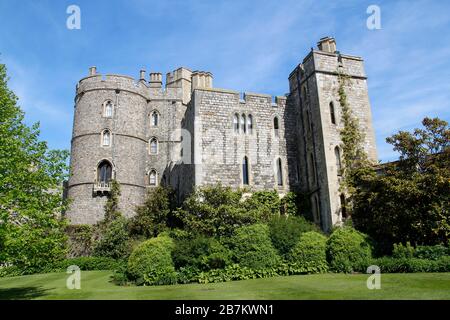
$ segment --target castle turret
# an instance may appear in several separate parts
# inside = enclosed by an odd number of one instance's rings
[[[183,103],[186,104],[190,101],[191,97],[191,81],[192,71],[184,67],[180,67],[174,71],[167,73],[166,78],[166,88],[182,88],[183,96]]]
[[[360,127],[365,136],[363,144],[370,160],[376,161],[377,157],[374,132],[372,127],[370,101],[368,96],[367,79],[364,69],[364,63],[361,57],[340,54],[336,49],[336,41],[330,37],[324,37],[318,43],[318,50],[312,50],[289,76],[290,100],[297,106],[298,114],[297,120],[299,151],[298,163],[301,169],[301,173],[303,190],[311,194],[312,212],[315,222],[321,225],[324,230],[329,230],[333,225],[341,223],[345,218],[345,199],[346,195],[340,192],[342,156],[342,143],[340,132],[343,128],[342,113],[338,91],[341,84],[340,73],[349,76],[344,85],[348,103],[354,117],[358,119]]]

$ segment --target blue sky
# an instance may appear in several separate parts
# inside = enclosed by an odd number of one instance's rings
[[[48,141],[51,148],[70,148],[75,86],[78,80],[87,75],[89,66],[96,65],[100,73],[119,73],[137,77],[140,69],[165,73],[181,66],[213,72],[215,87],[280,95],[288,92],[288,75],[316,43],[319,38],[328,35],[336,37],[338,49],[343,53],[362,56],[365,60],[379,158],[384,161],[396,159],[397,155],[385,142],[385,138],[395,132],[420,126],[420,121],[426,116],[438,116],[450,122],[450,1],[311,1],[307,0],[283,1],[162,1],[150,0],[98,1],[0,0],[0,61],[7,65],[11,79],[10,86],[18,95],[28,123],[40,121],[42,138]],[[367,7],[373,4],[381,8],[381,30],[370,30],[366,27]],[[81,8],[81,30],[66,29],[67,7],[74,4]]]

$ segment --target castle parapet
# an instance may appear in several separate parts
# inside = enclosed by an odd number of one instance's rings
[[[158,72],[152,72],[154,73],[150,73],[150,77],[149,82],[151,88],[161,88],[162,86],[162,74]]]
[[[194,71],[192,74],[191,79],[192,87],[192,91],[198,88],[211,88],[213,87],[212,83],[213,79],[212,73],[203,71]]]

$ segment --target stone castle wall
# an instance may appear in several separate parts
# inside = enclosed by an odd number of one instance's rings
[[[329,51],[335,48],[334,39],[324,37],[318,47],[324,50],[312,50],[289,76],[289,95],[273,98],[268,94],[245,93],[242,97],[237,91],[212,88],[212,73],[181,68],[167,74],[166,87],[162,87],[161,73],[151,73],[148,83],[143,70],[139,80],[119,75],[97,75],[95,71],[78,83],[76,92],[71,160],[71,176],[68,183],[68,197],[73,201],[66,215],[74,223],[94,223],[102,219],[107,195],[94,192],[98,164],[104,159],[113,164],[114,176],[121,186],[120,209],[128,217],[135,214],[135,207],[143,202],[149,186],[149,171],[156,170],[158,184],[173,186],[176,191],[178,201],[182,201],[197,186],[220,183],[235,188],[246,187],[249,191],[276,190],[282,195],[291,190],[308,193],[311,203],[311,218],[325,230],[342,221],[342,207],[335,150],[341,143],[339,131],[343,128],[338,92],[338,71],[350,76],[345,88],[349,105],[365,134],[364,146],[371,160],[377,160],[376,148],[367,89],[367,82],[362,59]],[[235,132],[233,120],[234,114],[252,116],[253,132]],[[113,118],[103,116],[103,104],[110,99],[114,105]],[[111,146],[101,146],[102,132],[105,128],[112,132]],[[249,185],[243,185],[243,157],[249,160]],[[150,141],[153,137],[159,141],[157,155],[150,154]],[[151,113],[158,111],[159,119],[158,126],[151,126]],[[282,163],[282,185],[278,183],[277,159]],[[335,123],[331,122],[330,101],[334,104]],[[278,119],[279,129],[275,130],[274,117]]]

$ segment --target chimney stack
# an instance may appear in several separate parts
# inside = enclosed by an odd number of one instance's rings
[[[145,74],[147,72],[143,69],[141,69],[140,72],[140,76],[139,80],[141,81],[145,81]]]
[[[93,66],[89,68],[89,76],[97,75],[96,74],[96,66]]]
[[[332,53],[335,53],[336,51],[336,42],[334,38],[330,37],[326,36],[328,37],[321,38],[318,43],[318,49],[321,51]]]
[[[151,73],[150,74],[150,81],[149,81],[151,89],[152,88],[161,88],[162,86],[162,75],[161,73],[153,72]]]

